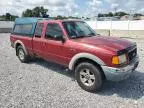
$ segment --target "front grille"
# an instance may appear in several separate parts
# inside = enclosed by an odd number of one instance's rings
[[[137,48],[134,49],[128,52],[128,57],[130,63],[137,55]]]

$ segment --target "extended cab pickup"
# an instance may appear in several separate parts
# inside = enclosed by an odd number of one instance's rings
[[[36,18],[18,18],[15,22],[10,38],[11,43],[12,47],[16,49],[16,54],[21,62],[25,63],[29,61],[34,57],[39,57],[43,59],[57,63],[67,67],[75,72],[75,76],[78,83],[82,89],[92,92],[99,89],[102,85],[104,79],[114,81],[118,81],[123,80],[130,76],[134,71],[138,65],[139,61],[137,53],[137,48],[136,43],[131,42],[123,39],[112,37],[97,35],[94,30],[91,29],[84,21],[76,20],[56,20]]]

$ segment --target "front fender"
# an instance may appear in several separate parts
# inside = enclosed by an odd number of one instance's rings
[[[74,66],[78,59],[82,58],[86,58],[92,60],[100,65],[104,65],[106,64],[102,61],[104,60],[102,60],[98,57],[92,54],[88,53],[79,53],[75,55],[74,55],[71,60],[69,64],[69,69],[72,70]]]

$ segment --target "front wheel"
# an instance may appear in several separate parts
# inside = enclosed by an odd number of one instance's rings
[[[76,78],[77,81],[80,87],[85,90],[90,92],[94,92],[100,89],[102,85],[102,75],[99,69],[100,68],[98,68],[94,65],[92,63],[86,62],[82,62],[84,63],[81,63],[77,66],[75,70]]]

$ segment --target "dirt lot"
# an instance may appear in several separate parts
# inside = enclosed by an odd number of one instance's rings
[[[65,108],[65,107],[69,108],[73,107],[74,108],[127,108],[142,108],[144,105],[144,64],[143,66],[144,60],[144,40],[138,40],[131,39],[132,41],[136,41],[138,45],[138,52],[140,56],[140,64],[135,73],[131,77],[124,81],[120,82],[105,82],[105,83],[101,91],[97,93],[90,93],[85,91],[80,88],[74,79],[73,73],[68,71],[64,68],[58,65],[48,62],[42,60],[38,60],[28,63],[30,64],[25,64],[21,63],[15,55],[15,51],[10,46],[9,38],[9,34],[0,34],[0,108],[14,107],[17,108],[37,108],[39,107],[48,108],[52,107],[57,108]]]

